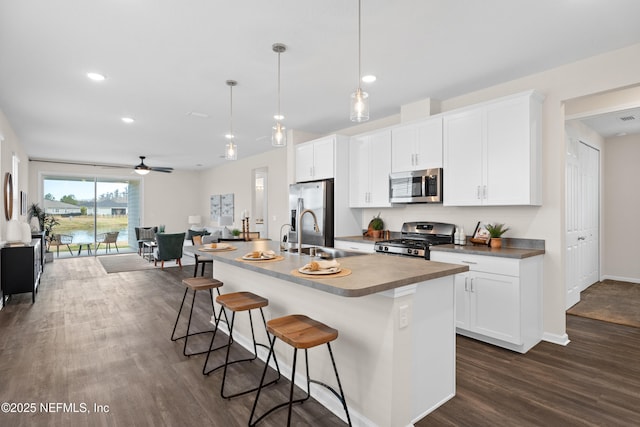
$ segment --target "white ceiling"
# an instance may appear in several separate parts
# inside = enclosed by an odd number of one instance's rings
[[[640,134],[640,108],[632,108],[600,114],[585,118],[580,120],[589,127],[605,138],[635,134]]]
[[[234,128],[241,158],[271,149],[269,137],[276,106],[276,55],[270,46],[277,41],[289,46],[282,56],[282,107],[286,127],[323,135],[348,126],[349,95],[357,85],[357,0],[254,0],[232,1],[198,0],[0,0],[0,105],[30,157],[135,166],[139,155],[146,155],[148,165],[191,169],[219,165],[229,126],[229,88],[224,84],[228,78],[239,81],[234,90]],[[601,53],[640,42],[640,0],[362,0],[362,72],[377,75],[377,83],[362,86],[370,93],[371,120],[398,113],[401,105],[426,98],[445,99]],[[98,85],[84,77],[89,70],[104,73],[109,78]],[[137,119],[128,126],[119,120],[124,115]],[[209,118],[190,116],[188,112],[205,113]]]

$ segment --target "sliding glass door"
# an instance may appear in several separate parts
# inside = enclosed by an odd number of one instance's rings
[[[49,237],[50,245],[49,249],[59,256],[98,255],[135,251],[135,236],[132,229],[138,223],[130,224],[130,212],[139,213],[138,187],[140,181],[114,178],[59,176],[44,176],[43,181],[43,208],[46,214],[52,216],[55,221]],[[135,196],[131,197],[132,192]]]

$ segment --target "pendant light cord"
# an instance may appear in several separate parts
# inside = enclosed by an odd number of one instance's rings
[[[278,104],[277,108],[278,116],[278,122],[280,121],[281,111],[281,107],[280,92],[281,94],[280,87],[280,80],[281,82],[280,75],[280,57],[281,53],[282,52],[278,51],[278,70],[277,74],[278,80]]]
[[[358,0],[358,82],[357,86],[359,90],[360,88],[361,74],[361,0]]]
[[[229,139],[233,140],[234,139],[233,128],[233,92],[232,94],[233,89],[233,85],[229,85],[230,87],[230,134],[231,138]]]

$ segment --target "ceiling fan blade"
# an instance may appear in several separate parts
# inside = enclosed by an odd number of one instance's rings
[[[151,167],[145,164],[144,163],[145,156],[139,156],[141,160],[141,163],[135,166],[134,169],[136,171],[140,174],[145,174],[149,172],[149,171],[153,171],[167,173],[171,173],[174,169],[170,167]]]

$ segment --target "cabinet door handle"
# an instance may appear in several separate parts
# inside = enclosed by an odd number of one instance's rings
[[[419,155],[417,152],[415,155],[414,153],[415,159],[415,165],[417,166],[419,163]]]
[[[487,199],[487,186],[485,185],[483,185],[483,199]]]
[[[465,287],[465,292],[468,292],[468,277],[465,277],[465,284],[464,289]]]
[[[469,261],[462,260],[461,262],[467,264],[477,264],[477,262]]]
[[[481,186],[477,186],[477,199],[481,199]]]
[[[470,278],[470,292],[474,293],[472,292],[474,292],[473,286],[473,282],[474,278]]]

